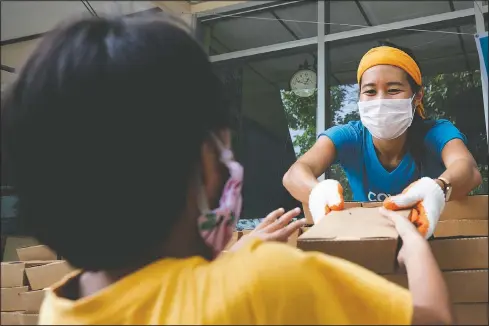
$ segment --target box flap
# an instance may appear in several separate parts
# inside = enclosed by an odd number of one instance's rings
[[[22,325],[38,325],[39,314],[28,313],[24,313],[20,315],[21,326]]]
[[[2,261],[1,266],[1,281],[0,283],[2,288],[18,287],[23,285],[24,273],[25,268],[25,264],[20,262],[9,262],[3,263]]]
[[[489,305],[486,301],[486,303],[466,304],[457,304],[453,305],[453,312],[455,319],[456,325],[489,325],[489,319],[488,317],[489,313]]]
[[[42,302],[46,293],[46,290],[38,290],[36,291],[32,291],[24,292],[19,294],[22,302],[23,308],[26,312],[31,313],[35,313],[39,312]]]
[[[481,303],[488,302],[488,270],[466,270],[462,271],[454,271],[442,272],[447,286],[452,303]],[[388,275],[383,275],[386,279],[403,287],[408,289],[408,279],[406,274],[390,274]]]
[[[1,316],[0,323],[2,325],[21,325],[21,316],[20,318],[21,313],[17,312],[1,312]]]
[[[306,221],[306,225],[313,225],[314,223],[308,204],[304,204],[303,202],[303,211]],[[354,202],[346,201],[344,204],[344,209],[347,209],[357,207],[361,207],[363,203],[359,202]]]
[[[68,263],[64,261],[60,261],[44,265],[28,268],[27,267],[25,271],[30,285],[32,290],[38,290],[46,288],[61,280],[64,276],[74,270]]]
[[[472,237],[489,236],[489,220],[461,219],[463,220],[449,220],[441,221],[438,223],[434,232],[434,236],[437,238],[446,237],[456,237],[463,236],[467,237],[474,236]]]
[[[468,196],[463,199],[459,200],[453,201],[446,203],[445,207],[440,217],[440,221],[457,219],[488,219],[488,195],[479,195],[475,196]]]
[[[441,270],[456,270],[479,269],[486,269],[489,267],[488,258],[488,237],[472,237],[468,238],[454,238],[436,239],[429,241],[433,254]]]
[[[22,302],[20,298],[19,294],[28,290],[28,286],[21,286],[23,287],[7,288],[1,288],[0,291],[1,295],[0,296],[0,305],[1,311],[7,312],[12,311],[21,311],[23,308]]]
[[[50,248],[44,245],[38,245],[34,246],[31,246],[19,248],[17,250],[17,254],[20,261],[46,260],[57,260],[57,254],[53,252]]]
[[[391,221],[380,214],[378,208],[372,208],[354,207],[340,211],[335,211],[328,214],[317,224],[313,226],[305,233],[299,237],[299,241],[330,240],[343,240],[347,241],[354,240],[377,239],[382,238],[397,239],[398,235]],[[410,210],[406,211],[400,211],[399,213],[408,217],[410,213]]]

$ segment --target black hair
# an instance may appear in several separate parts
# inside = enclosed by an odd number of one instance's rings
[[[435,123],[433,120],[424,119],[416,110],[414,115],[412,125],[408,128],[407,143],[407,147],[417,165],[418,171],[421,175],[423,157],[425,156],[426,152],[424,144],[424,139],[427,133]],[[399,46],[393,43],[386,41],[380,41],[378,46],[386,46],[398,49],[404,52],[412,58],[421,70],[420,65],[412,50],[408,48]],[[418,85],[415,81],[412,76],[405,72],[409,85],[414,95],[421,91],[422,85]]]
[[[19,198],[19,215],[27,235],[33,235],[65,258],[75,267],[90,270],[108,270],[126,267],[146,259],[150,251],[163,243],[185,207],[190,179],[199,165],[202,145],[211,132],[230,127],[230,119],[227,107],[223,101],[221,86],[204,51],[176,18],[106,18],[90,17],[62,24],[45,36],[28,60],[14,83],[2,100],[2,139],[13,165],[14,184]]]

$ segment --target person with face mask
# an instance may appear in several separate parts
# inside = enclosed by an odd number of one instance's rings
[[[2,149],[7,151],[13,167],[14,186],[19,198],[19,213],[26,235],[32,235],[66,259],[77,270],[47,290],[39,318],[40,325],[110,325],[127,324],[152,325],[257,324],[262,325],[311,324],[451,324],[451,317],[446,286],[427,243],[411,224],[392,211],[386,212],[399,230],[404,244],[398,259],[406,265],[411,287],[408,291],[355,264],[318,253],[306,253],[273,240],[283,241],[303,224],[299,221],[288,223],[301,212],[298,208],[286,213],[281,209],[272,212],[250,235],[243,237],[226,253],[222,253],[230,239],[241,210],[242,166],[234,159],[231,148],[230,113],[222,98],[221,86],[204,51],[176,19],[106,18],[91,17],[64,24],[44,36],[14,83],[2,98]],[[422,278],[429,286],[416,281]]]
[[[482,180],[475,161],[465,144],[466,138],[451,122],[444,120],[437,121],[426,119],[422,100],[424,95],[420,68],[411,51],[386,42],[380,46],[373,48],[364,55],[360,62],[357,73],[360,94],[358,106],[361,121],[352,121],[345,125],[335,126],[321,133],[313,147],[293,164],[284,176],[283,184],[294,197],[309,207],[313,219],[316,223],[331,210],[341,210],[344,204],[342,187],[335,179],[318,182],[317,178],[332,164],[336,162],[342,166],[348,179],[355,201],[382,201],[387,209],[395,210],[413,207],[412,221],[426,239],[432,235],[446,201],[463,197],[480,184]]]

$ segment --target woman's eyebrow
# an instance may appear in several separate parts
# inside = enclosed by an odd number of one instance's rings
[[[368,84],[363,84],[361,87],[361,88],[366,87],[374,87],[377,85],[374,83],[366,83]]]
[[[401,82],[397,81],[392,81],[394,82],[388,82],[387,85],[390,86],[403,86],[405,85]]]

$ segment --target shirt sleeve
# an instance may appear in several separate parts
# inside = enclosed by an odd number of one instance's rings
[[[461,139],[466,145],[467,141],[465,135],[460,132],[458,128],[456,128],[454,124],[447,120],[442,119],[437,121],[434,126],[430,129],[426,135],[425,140],[425,144],[428,149],[433,153],[441,160],[441,153],[446,144],[450,141],[454,139]]]
[[[250,283],[252,296],[250,300],[254,302],[256,321],[262,324],[338,324],[349,324],[406,325],[411,324],[413,309],[412,300],[409,291],[388,281],[382,277],[357,265],[341,259],[317,253],[303,252],[297,249],[281,244],[266,243],[254,254],[254,263],[249,265],[254,281]]]
[[[349,155],[356,151],[359,146],[361,138],[360,135],[360,131],[358,127],[355,123],[350,122],[350,123],[343,125],[334,126],[326,130],[319,135],[318,138],[324,136],[328,137],[332,141],[335,146],[336,152],[336,161],[342,161]]]

